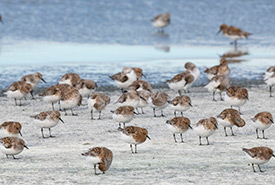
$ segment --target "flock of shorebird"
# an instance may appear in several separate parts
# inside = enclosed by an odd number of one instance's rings
[[[198,79],[200,75],[200,71],[195,64],[188,62],[185,65],[186,70],[166,81],[169,88],[180,94],[172,99],[166,93],[159,91],[153,92],[150,84],[146,81],[142,80],[143,74],[142,69],[133,67],[124,67],[121,72],[115,74],[110,77],[123,92],[116,102],[119,107],[115,110],[111,110],[113,119],[119,124],[118,131],[122,133],[122,138],[125,142],[129,143],[132,153],[137,153],[137,145],[142,143],[149,139],[148,132],[145,128],[134,126],[125,126],[134,118],[134,114],[144,114],[143,108],[149,106],[153,109],[154,117],[156,117],[156,111],[160,111],[160,116],[164,116],[163,111],[168,105],[174,112],[175,117],[167,122],[168,129],[172,131],[175,143],[177,141],[176,134],[180,134],[181,142],[183,142],[182,134],[191,128],[199,137],[199,144],[202,145],[201,138],[206,138],[207,145],[209,145],[208,137],[212,135],[217,128],[218,123],[224,126],[225,136],[228,136],[226,128],[230,128],[232,136],[234,135],[232,126],[243,127],[246,121],[241,118],[240,107],[244,105],[248,99],[248,90],[242,87],[229,85],[229,78],[230,70],[228,63],[225,59],[221,59],[219,65],[208,68],[204,72],[207,74],[210,81],[205,87],[213,94],[213,101],[216,101],[215,94],[219,92],[221,100],[225,101],[231,107],[222,111],[218,116],[202,119],[192,128],[189,118],[183,116],[183,112],[188,110],[192,105],[190,97],[186,95],[181,95],[183,90],[186,94],[192,86]],[[79,75],[75,73],[68,73],[63,75],[57,84],[48,88],[41,94],[43,101],[50,103],[52,107],[52,111],[41,112],[37,115],[32,116],[34,124],[38,126],[41,130],[42,137],[46,138],[44,134],[44,129],[48,129],[49,132],[48,137],[53,137],[51,134],[51,128],[57,125],[60,120],[62,122],[60,111],[64,111],[67,116],[70,109],[72,116],[77,116],[72,110],[82,104],[82,98],[87,97],[88,106],[91,113],[91,119],[94,119],[94,113],[98,113],[98,119],[101,119],[101,113],[110,102],[110,97],[99,92],[96,92],[97,84],[93,80],[85,79],[81,79]],[[7,121],[0,125],[0,150],[9,158],[11,155],[15,160],[15,156],[23,151],[24,147],[28,148],[22,138],[21,130],[22,126],[19,122]],[[41,74],[38,72],[21,77],[21,81],[16,81],[10,85],[5,93],[7,97],[15,100],[15,105],[22,105],[21,100],[25,98],[29,94],[34,98],[33,90],[37,87],[38,83],[42,81],[46,83]],[[95,147],[81,155],[89,157],[94,165],[95,175],[97,164],[100,171],[104,172],[108,170],[112,162],[113,156],[112,151],[104,147]],[[265,147],[256,147],[250,149],[242,148],[247,155],[248,159],[252,166],[255,173],[254,164],[258,165],[260,171],[262,171],[259,165],[268,162],[272,156],[274,156],[272,149]],[[259,138],[258,132],[261,131],[264,139],[264,130],[270,127],[273,122],[272,114],[268,112],[260,112],[252,118],[254,126],[256,130],[257,138]],[[220,28],[224,35],[233,39],[236,45],[238,39],[247,38],[250,33],[244,32],[236,27],[223,24]],[[155,27],[162,29],[170,23],[170,13],[165,13],[156,17],[152,20]],[[275,66],[271,66],[264,74],[264,79],[266,83],[270,88],[270,96],[272,96],[272,88],[275,84]],[[54,103],[59,103],[59,111],[55,110]],[[238,111],[232,108],[233,107],[238,107]],[[182,116],[177,116],[178,112]]]
[[[151,84],[141,78],[144,76],[141,68],[129,67],[124,67],[122,71],[111,76],[110,77],[122,91],[122,95],[116,100],[117,109],[111,111],[113,120],[119,124],[118,131],[121,132],[121,137],[125,142],[129,143],[132,153],[137,153],[137,145],[142,143],[149,139],[148,132],[145,128],[125,125],[133,120],[135,114],[144,114],[143,107],[150,106],[153,110],[153,116],[156,117],[156,111],[160,111],[160,116],[164,116],[163,110],[168,106],[174,111],[174,118],[166,122],[169,130],[173,133],[174,141],[178,142],[175,134],[179,134],[184,143],[182,134],[191,128],[199,137],[199,144],[202,145],[201,138],[206,138],[207,145],[209,145],[208,137],[214,134],[219,122],[224,128],[225,136],[228,136],[227,131],[229,127],[231,131],[231,135],[234,135],[232,126],[243,127],[245,124],[245,120],[241,118],[240,107],[244,105],[248,99],[248,93],[247,89],[237,86],[229,86],[229,79],[230,69],[226,60],[221,58],[219,65],[208,68],[204,71],[210,80],[206,87],[213,95],[213,101],[217,101],[215,98],[215,93],[220,93],[221,100],[225,101],[231,108],[224,109],[218,116],[200,120],[193,129],[190,120],[183,116],[183,112],[188,110],[192,105],[191,98],[186,95],[182,95],[182,91],[187,93],[194,83],[199,78],[200,72],[195,64],[189,62],[185,63],[186,70],[166,81],[169,88],[180,94],[172,99],[166,93],[159,91],[153,93]],[[32,116],[34,124],[38,126],[41,130],[42,137],[46,138],[44,134],[44,129],[48,129],[49,133],[47,137],[53,137],[51,134],[51,128],[57,125],[60,120],[62,122],[60,111],[64,111],[67,116],[67,110],[71,110],[72,116],[77,116],[72,110],[82,104],[82,98],[86,97],[91,115],[91,119],[95,119],[94,113],[98,113],[98,119],[101,119],[101,113],[110,102],[110,97],[99,92],[96,92],[97,84],[93,80],[81,79],[79,75],[75,73],[68,73],[63,75],[57,84],[48,88],[41,94],[43,101],[52,105],[52,111],[43,112]],[[6,121],[0,127],[0,138],[1,145],[0,149],[7,157],[11,156],[15,159],[15,156],[23,151],[24,147],[27,148],[20,132],[22,127],[19,122]],[[21,106],[21,100],[25,98],[29,94],[35,99],[33,90],[41,80],[46,83],[39,72],[21,77],[20,81],[13,82],[5,92],[6,96],[15,100],[15,105]],[[96,164],[100,171],[105,172],[110,166],[112,162],[112,152],[108,149],[104,147],[96,147],[81,155],[89,156],[96,172]],[[255,173],[254,164],[258,165],[261,172],[259,164],[267,163],[273,155],[273,151],[267,147],[257,147],[249,149],[242,149],[248,155],[248,160],[252,165]],[[252,118],[254,126],[256,130],[257,138],[260,138],[258,131],[262,132],[262,138],[265,139],[264,131],[272,125],[273,121],[272,113],[267,112],[260,112]],[[272,96],[272,88],[275,84],[275,66],[272,66],[265,72],[263,77],[266,83],[270,88],[270,96]],[[55,110],[54,103],[59,103],[59,111]],[[232,107],[238,107],[238,110],[233,109]],[[178,112],[182,116],[177,116]]]

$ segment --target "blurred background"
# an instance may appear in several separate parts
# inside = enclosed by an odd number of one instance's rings
[[[19,80],[22,75],[38,71],[42,73],[49,85],[54,84],[64,73],[71,72],[79,73],[82,78],[94,79],[101,86],[109,86],[113,83],[107,76],[119,72],[123,66],[135,66],[143,68],[149,82],[156,86],[164,87],[167,79],[184,70],[184,63],[190,61],[199,66],[201,73],[208,66],[217,65],[222,55],[232,62],[230,63],[232,83],[249,84],[259,84],[263,83],[261,75],[270,65],[275,64],[275,55],[274,51],[275,45],[275,1],[269,0],[260,1],[256,0],[212,0],[208,1],[156,0],[141,0],[137,1],[125,0],[110,1],[106,0],[14,0],[0,0],[0,13],[4,22],[0,26],[0,88],[5,88],[15,80]],[[217,35],[218,28],[223,23],[236,26],[245,31],[252,33],[248,40],[240,40],[237,48],[230,44],[231,40],[221,34]],[[164,33],[160,34],[152,25],[151,19],[157,15],[168,11],[171,15],[171,24],[164,29]],[[207,81],[203,74],[196,85],[204,85]]]

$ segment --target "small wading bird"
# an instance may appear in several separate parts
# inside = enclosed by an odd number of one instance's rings
[[[112,151],[107,148],[103,147],[95,147],[91,149],[90,148],[88,152],[82,153],[82,156],[84,156],[88,158],[86,159],[94,165],[94,169],[95,175],[100,175],[100,174],[96,172],[96,168],[98,164],[98,169],[103,172],[104,175],[106,170],[107,171],[111,165],[113,158],[113,156]]]
[[[157,32],[162,32],[163,34],[164,30],[162,29],[170,24],[170,14],[168,13],[163,13],[165,14],[160,14],[156,16],[156,17],[151,20],[154,27],[158,29],[160,30]]]
[[[234,26],[228,26],[227,24],[223,24],[220,26],[220,30],[216,33],[218,34],[222,31],[223,34],[227,37],[234,40],[232,44],[235,44],[233,45],[237,46],[237,40],[244,39],[244,38],[247,39],[249,35],[250,35],[252,34],[244,31],[243,31],[240,29]]]
[[[251,163],[253,170],[253,172],[256,172],[254,166],[254,164],[258,165],[259,171],[261,172],[265,172],[261,170],[260,165],[268,162],[272,156],[275,157],[275,156],[272,149],[267,147],[256,147],[249,149],[243,148],[243,150],[246,154],[247,160],[250,164]]]
[[[146,137],[147,138],[151,140],[151,139],[148,135],[148,131],[144,128],[133,126],[128,126],[123,129],[120,126],[117,130],[121,132],[121,139],[127,143],[129,142],[132,153],[137,153],[137,145],[142,143],[146,141]],[[132,145],[135,145],[135,151],[133,150]]]

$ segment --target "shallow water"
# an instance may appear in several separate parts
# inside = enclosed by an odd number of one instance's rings
[[[0,25],[0,89],[5,89],[14,81],[18,80],[24,75],[38,71],[42,73],[48,83],[39,85],[43,87],[55,84],[64,73],[71,72],[79,73],[82,78],[94,79],[101,86],[108,87],[114,84],[107,76],[120,71],[123,66],[133,66],[142,67],[149,82],[156,86],[165,86],[165,81],[169,79],[176,74],[184,70],[184,63],[190,61],[198,65],[201,72],[208,66],[217,65],[222,55],[240,55],[229,59],[234,63],[230,64],[232,83],[249,85],[263,83],[261,75],[269,66],[275,64],[275,55],[274,51],[275,45],[274,19],[275,1],[225,1],[197,2],[176,0],[172,1],[130,1],[124,0],[112,1],[102,0],[104,1],[72,0],[65,1],[57,0],[53,1],[35,0],[28,1],[0,0],[0,12],[5,23]],[[241,41],[237,50],[230,44],[228,39],[221,35],[215,35],[221,23],[233,24],[254,34],[247,40]],[[171,12],[172,23],[165,30],[164,34],[159,33],[152,27],[150,19],[159,13],[166,12]],[[206,76],[202,73],[201,79],[194,85],[203,85],[207,83]]]

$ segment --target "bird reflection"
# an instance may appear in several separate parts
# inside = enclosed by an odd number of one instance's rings
[[[242,56],[249,55],[249,52],[247,51],[242,50],[238,50],[238,48],[236,47],[234,47],[234,50],[231,50],[226,52],[222,55],[220,55],[220,57],[225,59],[229,62],[227,63],[238,63],[246,61],[246,60],[241,58]]]
[[[154,49],[165,52],[170,52],[170,46],[166,45],[155,45],[154,47],[156,48]]]

